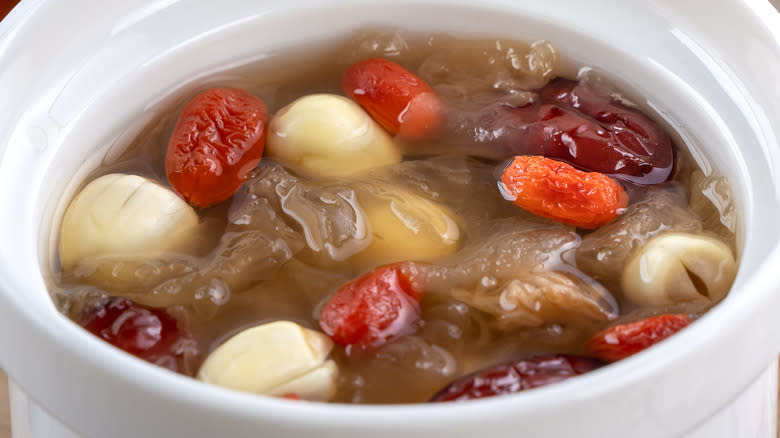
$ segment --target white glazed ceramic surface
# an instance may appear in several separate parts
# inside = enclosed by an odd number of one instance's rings
[[[502,436],[675,437],[691,430],[728,405],[770,366],[780,344],[778,291],[780,194],[778,134],[780,127],[780,17],[765,0],[588,0],[494,0],[477,3],[469,0],[370,1],[348,0],[224,1],[191,0],[25,0],[0,25],[0,325],[0,365],[30,398],[73,430],[87,437],[181,436],[358,437]],[[54,231],[65,204],[87,172],[105,158],[115,156],[145,122],[157,116],[157,109],[208,81],[216,83],[227,68],[268,56],[286,47],[303,45],[370,25],[391,25],[417,30],[530,39],[545,38],[574,60],[612,72],[622,85],[648,98],[650,104],[723,173],[731,178],[740,212],[741,269],[730,297],[688,329],[660,345],[617,364],[559,384],[516,395],[459,404],[399,406],[353,406],[300,403],[236,393],[173,374],[133,358],[81,330],[57,312],[47,294],[44,277],[52,258]]]

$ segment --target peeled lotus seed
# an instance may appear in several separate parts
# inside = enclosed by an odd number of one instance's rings
[[[360,194],[359,199],[364,210],[372,231],[372,240],[368,247],[354,256],[353,261],[362,266],[375,266],[410,259],[421,261],[431,260],[441,256],[453,253],[458,247],[460,231],[455,219],[455,215],[444,206],[407,191],[388,187],[375,188]]]
[[[331,398],[335,393],[338,370],[334,361],[327,358],[334,345],[330,338],[320,332],[304,328],[295,323],[287,321],[277,321],[247,329],[234,336],[213,351],[207,358],[198,373],[198,380],[246,392],[276,396],[282,396],[292,393],[306,400],[325,401]]]
[[[269,132],[265,152],[268,157],[304,176],[345,176],[369,169],[400,162],[401,154],[389,135],[356,103],[342,96],[326,94],[316,94],[300,98],[289,104],[273,117],[269,125]]]
[[[154,257],[181,247],[198,224],[198,217],[194,209],[172,191],[149,179],[133,175],[109,174],[90,182],[74,199],[66,210],[61,227],[59,246],[61,264],[65,270],[71,269],[83,259],[88,257],[105,256],[131,258],[145,258]]]
[[[621,282],[624,294],[632,301],[639,304],[662,306],[684,301],[690,301],[704,298],[716,302],[725,297],[736,275],[736,261],[730,249],[725,243],[713,238],[694,234],[671,232],[652,237],[629,261],[622,275]]]

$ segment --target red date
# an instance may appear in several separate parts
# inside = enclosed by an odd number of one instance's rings
[[[90,332],[113,345],[135,356],[150,362],[177,372],[183,371],[183,365],[185,346],[192,343],[180,330],[176,320],[162,310],[145,307],[125,298],[113,298],[83,316],[80,324]]]
[[[618,179],[639,184],[654,184],[666,181],[672,172],[674,161],[674,149],[670,138],[661,127],[640,112],[615,101],[587,84],[563,79],[556,79],[538,91],[537,95],[529,104],[519,107],[506,104],[488,107],[477,118],[479,136],[475,134],[473,138],[484,146],[483,150],[472,153],[501,159],[517,155],[540,155],[565,161],[583,170],[602,173]]]
[[[430,402],[458,401],[476,399],[514,393],[559,382],[575,376],[580,375],[603,366],[602,362],[590,358],[559,354],[534,357],[489,368],[457,379],[431,398]]]

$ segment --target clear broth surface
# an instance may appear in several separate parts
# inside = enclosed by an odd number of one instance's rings
[[[422,145],[402,145],[406,151],[403,163],[352,179],[305,179],[283,170],[266,159],[255,174],[262,176],[272,173],[282,181],[324,191],[344,187],[371,192],[385,185],[407,188],[454,211],[459,218],[461,237],[457,253],[430,262],[437,266],[442,286],[422,299],[421,317],[409,334],[371,352],[355,352],[336,345],[333,355],[341,371],[336,402],[375,403],[422,403],[458,376],[510,360],[546,353],[584,354],[584,344],[593,333],[615,323],[673,311],[697,317],[716,303],[704,299],[661,308],[641,308],[625,300],[611,268],[602,262],[597,231],[578,230],[527,214],[503,199],[496,188],[495,169],[501,162],[466,157],[472,139],[452,125],[448,135]],[[222,275],[213,264],[221,236],[233,226],[230,221],[250,197],[246,186],[229,201],[199,212],[202,224],[199,244],[192,254],[135,265],[114,261],[95,263],[74,272],[54,272],[53,294],[60,309],[74,319],[107,296],[124,295],[144,304],[165,307],[191,330],[198,345],[187,355],[186,374],[194,375],[207,353],[240,330],[268,321],[287,319],[318,330],[317,312],[334,290],[372,267],[335,260],[306,249],[262,274],[244,273],[228,291],[208,282]],[[355,61],[376,56],[390,58],[426,80],[451,107],[468,110],[500,100],[522,105],[527,91],[538,88],[557,75],[575,79],[578,71],[543,41],[531,44],[507,40],[461,40],[445,35],[417,36],[391,31],[371,29],[314,50],[280,54],[271,59],[230,72],[203,84],[203,88],[221,86],[244,88],[263,99],[271,115],[298,97],[314,93],[343,94],[339,85],[343,71]],[[609,291],[602,304],[605,308],[616,305],[620,312],[608,318],[591,318],[579,312],[540,323],[498,323],[495,317],[463,301],[451,289],[488,290],[509,280],[505,272],[481,271],[473,267],[488,266],[504,242],[524,242],[530,234],[545,236],[526,259],[501,259],[516,264],[519,271],[535,272],[552,268],[588,282],[597,281]],[[735,219],[728,180],[703,173],[678,141],[676,169],[671,180],[658,186],[625,185],[633,204],[654,198],[651,208],[637,213],[643,223],[653,224],[648,235],[664,229],[676,229],[716,236],[735,249]],[[104,163],[90,179],[116,171],[150,177],[166,185],[164,158],[168,140],[179,111],[194,92],[164,110],[167,115],[149,124],[118,160]],[[206,272],[204,279],[178,285],[189,292],[174,298],[148,295],[165,280],[187,277],[182,265]],[[100,270],[134,269],[143,282],[111,288],[92,274]],[[590,71],[579,79],[604,83],[607,76]],[[292,224],[298,234],[306,225]],[[169,277],[160,273],[170,267]],[[542,242],[560,242],[551,247]]]

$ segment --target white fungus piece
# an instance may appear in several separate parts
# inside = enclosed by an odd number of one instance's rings
[[[311,177],[334,176],[347,176],[369,169],[400,162],[401,154],[389,134],[385,131],[356,103],[342,96],[327,94],[314,94],[297,99],[278,112],[270,121],[265,155],[285,166],[302,175]]]
[[[335,394],[338,369],[334,361],[328,358],[333,346],[331,339],[322,333],[304,328],[297,324],[289,321],[277,321],[247,329],[234,336],[211,352],[198,372],[198,379],[205,382],[241,391],[272,396],[282,396],[293,393],[303,399],[315,401],[327,401]]]
[[[427,265],[419,274],[425,286],[426,294],[449,295],[456,289],[480,291],[517,278],[519,274],[555,270],[559,270],[564,263],[564,258],[580,244],[580,238],[571,227],[556,224],[549,226],[540,225],[517,218],[508,218],[490,222],[486,227],[490,232],[482,235],[474,234],[470,240],[472,244],[464,247],[440,263]]]
[[[578,269],[611,288],[617,288],[628,260],[654,236],[667,232],[700,233],[704,227],[698,217],[689,210],[687,201],[682,191],[682,187],[677,185],[667,185],[661,188],[647,187],[646,192],[639,200],[628,207],[626,212],[607,225],[583,237],[582,244],[575,250],[575,259]]]
[[[247,184],[249,195],[254,199],[262,202],[272,208],[275,218],[293,230],[305,248],[298,256],[300,260],[317,265],[326,265],[345,260],[367,247],[370,242],[370,229],[354,188],[340,180],[322,181],[313,182],[290,174],[281,165],[274,163],[264,163],[259,167],[253,180]]]
[[[90,182],[72,201],[65,213],[61,227],[59,246],[61,264],[66,271],[71,269],[82,260],[89,257],[151,258],[179,248],[186,244],[188,235],[199,226],[197,212],[172,191],[149,179],[133,175],[109,174]]]
[[[736,262],[731,250],[726,244],[714,238],[687,233],[669,232],[657,236],[649,240],[629,261],[622,275],[621,283],[625,296],[637,304],[661,306],[687,301],[705,299],[716,302],[725,297],[731,286],[736,274]]]
[[[475,291],[468,291],[456,289],[452,292],[453,297],[475,308],[495,317],[495,324],[498,328],[513,330],[519,328],[535,327],[553,323],[569,323],[577,321],[593,321],[604,322],[616,317],[618,313],[617,303],[605,288],[597,283],[566,272],[556,271],[518,273],[511,281],[496,287],[488,287]]]
[[[371,229],[371,242],[368,247],[354,256],[353,261],[362,266],[375,266],[405,260],[428,261],[454,252],[458,247],[461,232],[454,215],[448,208],[408,191],[384,186],[371,186],[369,190],[362,191],[358,198],[364,210]]]

